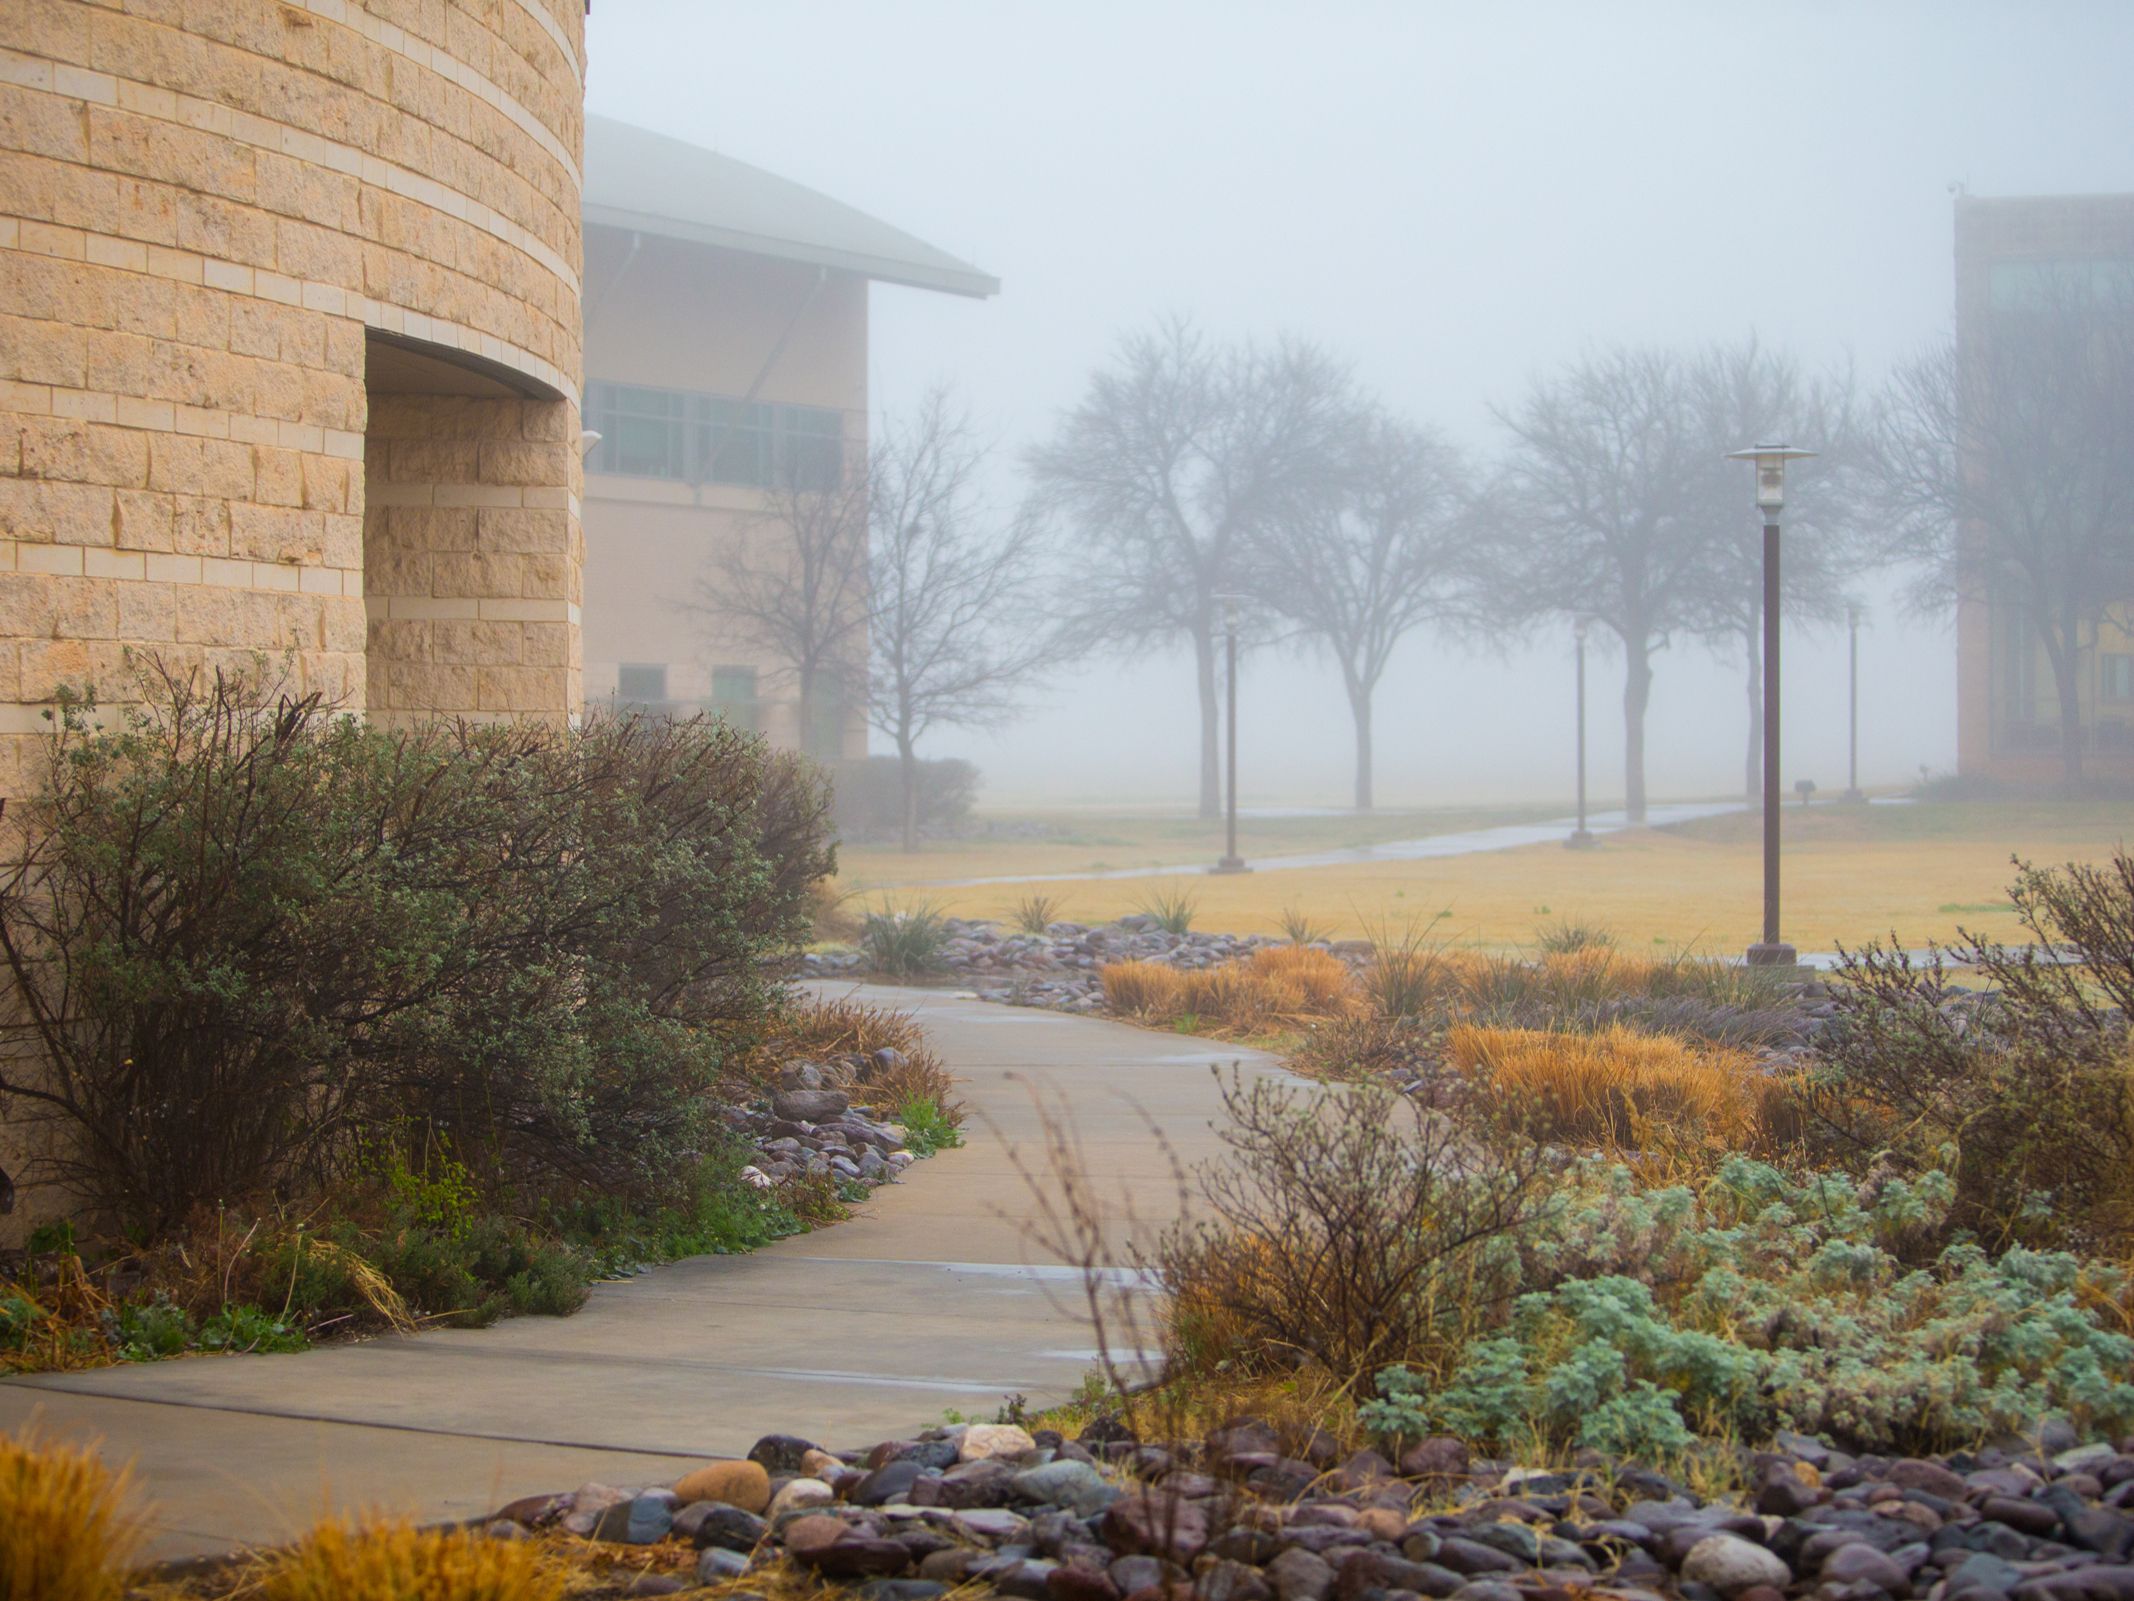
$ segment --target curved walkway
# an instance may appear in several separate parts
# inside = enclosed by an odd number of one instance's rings
[[[429,1517],[469,1516],[516,1496],[586,1482],[659,1483],[704,1456],[740,1455],[763,1433],[787,1430],[843,1447],[938,1423],[947,1408],[989,1418],[1007,1392],[1055,1398],[1076,1386],[1093,1357],[1072,1274],[1033,1257],[1023,1231],[1037,1204],[1011,1165],[1010,1148],[1043,1168],[1033,1089],[1071,1104],[1085,1162],[1118,1219],[1162,1223],[1176,1212],[1175,1188],[1151,1123],[1188,1164],[1215,1150],[1213,1065],[1241,1059],[1252,1072],[1271,1069],[1269,1058],[1102,1021],[996,1006],[942,991],[859,989],[861,997],[914,1009],[965,1088],[966,1145],[916,1165],[848,1222],[744,1256],[695,1258],[597,1289],[579,1314],[330,1347],[298,1355],[192,1359],[0,1382],[0,1428],[17,1429],[36,1412],[52,1432],[102,1437],[108,1460],[133,1461],[155,1508],[153,1554],[182,1556],[288,1537],[330,1507],[387,1507]]]
[[[1504,825],[1304,853],[1254,857],[1251,870],[1262,873],[1383,862],[1430,860],[1488,853],[1562,841],[1576,825],[1576,818],[1568,817],[1538,823]],[[947,889],[1035,883],[1125,880],[1207,875],[1220,869],[1204,861],[1191,864],[996,876],[922,882],[896,886],[905,889]],[[1586,819],[1587,829],[1596,835],[1623,832],[1633,828],[1657,828],[1750,810],[1746,802],[1730,801],[1653,803],[1643,821],[1633,824],[1623,810],[1593,812]]]

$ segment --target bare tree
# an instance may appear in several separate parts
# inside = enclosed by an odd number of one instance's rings
[[[1301,479],[1327,470],[1338,454],[1350,409],[1347,372],[1311,346],[1286,340],[1270,348],[1213,345],[1183,321],[1171,321],[1123,340],[1112,366],[1093,375],[1082,401],[1063,419],[1053,440],[1029,452],[1034,511],[1069,525],[1077,542],[1070,627],[1081,642],[1144,645],[1183,642],[1193,650],[1201,721],[1199,813],[1212,818],[1219,810],[1217,656],[1223,593],[1241,586],[1240,558],[1252,528]]]
[[[717,555],[684,605],[711,626],[738,631],[777,662],[796,696],[801,744],[806,745],[825,692],[844,700],[862,687],[866,659],[869,485],[866,473],[848,463],[827,483],[796,469],[766,491],[764,509],[744,523],[743,534]]]
[[[933,727],[989,725],[1007,716],[1030,677],[1061,654],[1060,635],[1036,621],[1039,574],[1038,524],[1026,517],[997,524],[978,495],[986,456],[946,389],[930,391],[908,419],[886,423],[870,465],[872,538],[869,562],[869,719],[895,746],[900,766],[902,847],[917,850],[917,742]]]
[[[1355,729],[1355,807],[1368,811],[1373,805],[1373,703],[1375,691],[1400,640],[1426,624],[1464,621],[1473,614],[1471,587],[1485,557],[1479,530],[1467,520],[1469,493],[1466,470],[1456,449],[1432,432],[1392,417],[1376,406],[1357,408],[1334,472],[1315,479],[1257,527],[1251,543],[1250,588],[1256,600],[1331,655],[1340,670]]]
[[[1750,474],[1725,454],[1759,441],[1785,441],[1817,450],[1818,457],[1796,463],[1787,475],[1781,603],[1783,614],[1796,622],[1831,623],[1844,617],[1846,581],[1858,570],[1860,551],[1850,540],[1849,470],[1854,456],[1851,373],[1805,374],[1795,358],[1766,346],[1753,334],[1737,344],[1710,346],[1689,361],[1685,374],[1693,424],[1703,439],[1696,456],[1705,464],[1694,495],[1709,547],[1702,635],[1717,647],[1740,647],[1746,666],[1748,721],[1744,795],[1760,797],[1763,741],[1762,524],[1752,505]]]
[[[1511,439],[1490,513],[1513,555],[1502,571],[1497,594],[1508,612],[1588,618],[1615,633],[1626,655],[1624,718],[1626,809],[1632,822],[1646,817],[1644,725],[1652,681],[1652,657],[1678,634],[1696,634],[1704,620],[1711,528],[1701,513],[1694,490],[1709,466],[1709,442],[1694,423],[1683,361],[1665,349],[1620,347],[1582,356],[1551,379],[1538,381],[1517,408],[1495,413]]]
[[[2062,779],[2071,790],[2083,782],[2083,661],[2106,610],[2134,592],[2134,307],[2134,291],[2102,282],[2083,265],[2057,275],[2042,271],[2016,303],[1998,307],[1971,340],[1949,343],[1900,368],[1891,381],[1869,442],[1868,467],[1897,552],[1925,564],[1912,598],[1922,607],[1939,607],[1961,597],[2016,615],[2051,667],[2058,706]]]

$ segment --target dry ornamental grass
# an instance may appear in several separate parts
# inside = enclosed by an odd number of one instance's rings
[[[1616,1024],[1594,1034],[1457,1024],[1446,1035],[1445,1059],[1460,1071],[1485,1082],[1499,1102],[1523,1115],[1535,1136],[1621,1152],[1658,1145],[1674,1149],[1708,1147],[1751,1152],[1768,1151],[1786,1129],[1784,1089],[1744,1051],[1691,1044],[1675,1037],[1639,1034]]]
[[[92,1448],[41,1441],[33,1426],[22,1438],[0,1437],[0,1601],[116,1601],[125,1592],[126,1570],[142,1538],[139,1517],[125,1506],[131,1490],[130,1474],[109,1472]]]

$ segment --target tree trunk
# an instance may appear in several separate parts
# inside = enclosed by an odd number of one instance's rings
[[[2079,791],[2084,778],[2079,672],[2081,657],[2076,630],[2071,628],[2062,634],[2049,629],[2038,630],[2053,672],[2060,715],[2063,785],[2070,796]]]
[[[1355,772],[1354,805],[1358,812],[1370,812],[1374,805],[1373,762],[1372,691],[1370,687],[1351,684],[1348,688],[1355,733]]]
[[[813,737],[814,670],[803,666],[799,671],[796,708],[797,724],[793,747],[805,756],[814,756]]]
[[[1649,641],[1642,635],[1626,640],[1626,678],[1623,698],[1625,750],[1625,806],[1627,821],[1641,825],[1646,819],[1647,807],[1644,754],[1645,744],[1644,724],[1652,678]]]
[[[1763,722],[1762,651],[1760,629],[1753,625],[1743,632],[1747,662],[1747,697],[1749,713],[1749,728],[1745,767],[1745,797],[1754,804],[1762,794],[1762,772]]]
[[[1199,817],[1214,820],[1221,815],[1222,806],[1218,733],[1220,720],[1217,675],[1216,642],[1212,632],[1202,631],[1194,637],[1201,723],[1201,742]]]
[[[902,850],[906,853],[915,853],[919,850],[917,783],[918,775],[915,745],[909,735],[900,733],[897,742],[900,772],[901,826]]]

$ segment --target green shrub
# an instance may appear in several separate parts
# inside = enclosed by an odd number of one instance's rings
[[[0,1001],[0,1088],[13,1114],[59,1121],[44,1170],[145,1238],[223,1200],[320,1193],[401,1140],[411,1173],[441,1183],[420,1155],[440,1133],[473,1187],[655,1196],[705,1137],[710,1090],[765,1019],[769,961],[804,938],[807,891],[829,868],[823,784],[813,770],[718,722],[595,717],[580,731],[521,724],[382,730],[253,678],[164,675],[151,663],[135,688],[143,707],[103,729],[79,702],[62,707],[40,787],[19,807],[30,846],[0,882],[0,955],[12,979]],[[431,1203],[460,1208],[465,1195],[433,1190]]]
[[[211,1352],[234,1353],[287,1353],[307,1349],[309,1342],[301,1328],[279,1316],[249,1304],[227,1305],[201,1325],[197,1342],[200,1349]]]
[[[123,1306],[116,1313],[113,1333],[122,1359],[130,1361],[155,1360],[180,1354],[192,1346],[196,1338],[196,1331],[191,1315],[165,1298],[159,1297],[149,1302]]]

